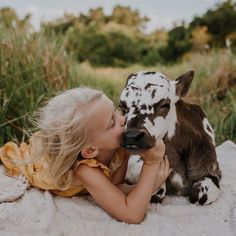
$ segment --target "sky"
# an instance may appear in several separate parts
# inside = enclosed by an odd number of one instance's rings
[[[35,29],[39,29],[40,23],[42,21],[48,21],[63,16],[64,12],[71,13],[78,15],[81,13],[88,13],[90,8],[103,7],[105,14],[111,14],[113,7],[117,5],[128,6],[135,10],[138,10],[142,16],[144,15],[149,17],[150,21],[146,27],[146,31],[150,32],[158,28],[164,28],[168,29],[172,27],[174,21],[178,23],[184,20],[187,23],[191,21],[194,16],[201,16],[209,9],[214,8],[216,4],[225,1],[223,0],[0,0],[0,8],[9,6],[16,10],[16,11],[21,18],[27,13],[31,13],[32,17],[31,21]]]

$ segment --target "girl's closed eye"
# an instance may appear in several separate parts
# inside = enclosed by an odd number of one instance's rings
[[[119,113],[117,109],[115,108],[114,107],[114,112],[112,116],[111,128],[114,128],[116,124],[117,120],[117,117]]]
[[[112,123],[111,129],[112,128],[114,128],[116,124],[116,120],[113,116]]]
[[[116,121],[117,111],[115,108],[114,113],[112,117],[112,123],[111,128],[114,128],[116,124]]]

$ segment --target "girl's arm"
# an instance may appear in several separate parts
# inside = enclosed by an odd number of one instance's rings
[[[116,185],[124,183],[127,170],[128,162],[129,158],[129,154],[127,153],[126,153],[123,161],[121,165],[115,173],[113,174],[112,179],[112,183]]]
[[[85,165],[80,165],[77,169],[75,173],[75,179],[78,179],[92,196],[99,205],[113,217],[121,221],[128,223],[139,223],[143,220],[148,208],[149,203],[153,192],[153,189],[162,184],[170,173],[169,164],[167,158],[163,158],[157,157],[157,154],[153,155],[148,155],[152,157],[144,159],[144,163],[141,172],[139,180],[135,187],[129,192],[127,196],[104,175],[100,169],[94,168],[89,167]]]
[[[127,195],[133,190],[136,185],[136,184],[131,185],[125,183],[116,185],[125,195]]]

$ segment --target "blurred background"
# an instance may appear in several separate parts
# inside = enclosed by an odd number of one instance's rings
[[[28,121],[32,114],[40,105],[59,91],[83,85],[101,89],[118,105],[119,96],[127,77],[130,73],[142,70],[159,71],[174,79],[189,70],[195,70],[195,78],[189,93],[185,99],[189,102],[196,103],[201,106],[208,117],[215,131],[217,145],[228,139],[236,141],[236,2],[232,0],[223,1],[215,0],[142,1],[124,0],[116,1],[112,0],[76,1],[69,0],[47,1],[43,0],[39,1],[15,1],[0,1],[0,145],[11,140],[18,142],[28,139],[26,131],[32,125]]]

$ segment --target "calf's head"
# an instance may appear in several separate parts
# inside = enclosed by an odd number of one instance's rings
[[[192,70],[178,77],[176,80],[170,80],[164,75],[158,72],[142,72],[134,73],[129,76],[125,87],[120,96],[120,103],[119,105],[122,112],[126,117],[127,121],[126,126],[126,130],[123,135],[121,145],[128,149],[138,150],[150,148],[154,145],[156,138],[162,138],[166,135],[170,138],[175,134],[175,127],[177,120],[176,109],[175,105],[180,99],[182,97],[186,95],[190,87],[194,73]]]

